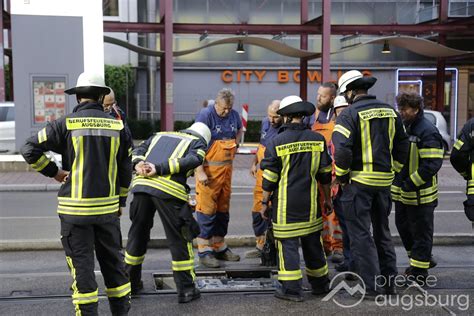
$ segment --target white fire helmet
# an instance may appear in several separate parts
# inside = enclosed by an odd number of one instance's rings
[[[207,145],[209,145],[211,138],[211,132],[208,126],[205,124],[201,122],[196,122],[191,125],[191,126],[184,130],[184,132],[190,131],[191,132],[200,136],[205,140]]]
[[[353,82],[363,77],[363,75],[360,71],[356,70],[350,70],[342,75],[339,79],[338,82],[339,89],[338,93],[340,94],[346,92],[347,88],[348,85]]]
[[[334,99],[333,104],[334,109],[341,107],[347,107],[349,105],[345,97],[346,96],[340,95]]]
[[[97,88],[103,90],[104,94],[108,94],[110,92],[110,88],[105,85],[105,81],[103,76],[99,74],[83,72],[79,76],[77,80],[76,86],[65,90],[65,94],[75,94],[79,90],[83,90],[87,88]]]

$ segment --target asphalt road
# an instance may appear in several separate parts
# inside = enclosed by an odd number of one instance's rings
[[[0,192],[0,240],[57,240],[59,236],[59,221],[56,212],[57,201],[56,196],[57,192]],[[440,187],[439,205],[435,211],[435,233],[444,234],[473,233],[472,227],[464,215],[462,202],[466,197],[461,187]],[[250,186],[246,187],[240,186],[238,189],[234,188],[231,200],[231,215],[229,229],[229,235],[253,235],[251,224],[252,190]],[[164,237],[164,232],[157,215],[151,237]],[[127,208],[122,219],[122,232],[125,237],[131,224],[129,218]],[[394,214],[393,210],[390,217],[392,233],[397,233],[394,223]]]

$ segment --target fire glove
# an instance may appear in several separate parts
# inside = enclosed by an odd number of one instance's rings
[[[192,242],[194,238],[195,238],[200,234],[200,230],[199,225],[195,219],[193,215],[193,212],[191,208],[188,203],[185,203],[181,208],[178,215],[182,223],[181,230],[181,232],[186,241]]]

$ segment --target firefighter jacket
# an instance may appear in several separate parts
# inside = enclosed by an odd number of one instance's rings
[[[194,169],[203,163],[204,158],[206,154],[206,146],[204,141],[199,137],[189,134],[181,132],[161,132],[154,135],[134,149],[132,159],[134,165],[141,161],[151,162],[156,166],[157,174],[151,177],[140,176],[136,176],[132,183],[132,193],[140,192],[145,193],[162,198],[176,198],[187,202],[190,189],[186,183],[187,177],[193,175]]]
[[[463,176],[467,181],[467,195],[474,195],[474,125],[474,118],[468,121],[464,126],[458,137],[458,138],[453,147],[450,158],[451,163],[455,170]]]
[[[76,106],[72,113],[49,123],[35,135],[26,140],[26,144],[22,147],[21,152],[27,163],[35,170],[46,176],[53,177],[58,173],[58,167],[43,154],[50,150],[62,155],[62,168],[70,172],[67,180],[61,187],[58,193],[58,213],[67,215],[80,216],[102,215],[118,212],[119,206],[125,206],[128,190],[132,175],[131,162],[131,144],[129,139],[125,134],[122,121],[111,118],[103,109],[101,104],[84,102]]]
[[[382,187],[390,187],[394,178],[394,171],[400,172],[408,155],[408,140],[399,114],[389,105],[378,100],[373,96],[366,95],[357,98],[353,104],[343,111],[336,121],[332,138],[335,148],[336,176],[341,183],[346,183],[350,180],[369,186]]]
[[[328,153],[324,138],[321,134],[311,131],[307,125],[301,124],[288,124],[283,126],[279,134],[272,139],[267,145],[264,158],[260,164],[263,171],[263,191],[273,192],[272,203],[272,218],[274,234],[276,238],[289,238],[307,235],[322,229],[322,220],[318,197],[318,180],[322,184],[329,184],[331,180],[331,159]]]
[[[442,165],[444,153],[442,138],[437,128],[429,121],[424,116],[421,111],[412,124],[407,127],[407,131],[410,145],[408,159],[400,172],[396,174],[391,190],[392,194],[392,199],[407,205],[436,204],[438,196],[437,174]]]

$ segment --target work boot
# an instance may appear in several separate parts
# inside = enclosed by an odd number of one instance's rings
[[[433,254],[430,259],[430,262],[429,269],[435,268],[437,265],[437,261],[434,259]]]
[[[344,260],[344,258],[342,250],[338,249],[339,250],[334,250],[332,256],[331,261],[338,264],[343,262]]]
[[[192,290],[186,291],[178,294],[178,303],[187,303],[200,298],[201,296],[201,294],[198,288],[193,288]]]
[[[143,291],[143,283],[141,279],[142,271],[142,265],[133,265],[125,264],[125,270],[129,277],[129,278],[131,285],[131,295],[135,295],[139,294],[142,289]]]
[[[315,295],[320,295],[328,293],[330,290],[329,286],[330,282],[328,275],[324,275],[326,276],[316,277],[308,276],[308,280],[311,285],[312,289],[312,294]]]
[[[389,282],[389,284],[386,284],[384,287],[385,295],[397,295],[397,293],[396,286],[394,282]]]
[[[312,295],[322,295],[330,292],[329,283],[326,283],[326,284],[319,286],[313,286],[312,289]]]
[[[413,282],[417,283],[421,286],[425,286],[426,284],[426,280],[429,274],[428,273],[428,269],[424,269],[410,266],[410,267],[405,270],[405,276],[407,283],[407,285],[409,285]]]
[[[214,256],[214,255],[209,253],[202,256],[199,256],[199,263],[204,266],[206,267],[213,268],[218,268],[220,267],[220,263],[219,262]]]
[[[131,288],[131,295],[137,295],[141,293],[144,287],[143,284],[143,282],[141,280],[137,283],[132,285]]]
[[[356,276],[357,275],[351,273],[347,273],[345,276],[345,280],[350,281],[356,281],[360,279]],[[347,270],[350,272],[353,272],[349,270]]]
[[[303,302],[304,299],[302,294],[300,290],[300,292],[298,292],[287,290],[285,291],[281,288],[277,288],[274,294],[275,297],[281,299],[296,302]]]
[[[220,260],[229,261],[240,261],[240,256],[236,254],[234,254],[228,247],[227,249],[221,252],[219,252],[215,253],[215,258]]]
[[[345,262],[341,262],[343,263],[337,264],[335,266],[335,270],[338,272],[342,272],[349,271],[349,266]]]
[[[250,259],[261,258],[262,254],[262,250],[255,248],[255,249],[248,251],[245,254],[245,258]]]

